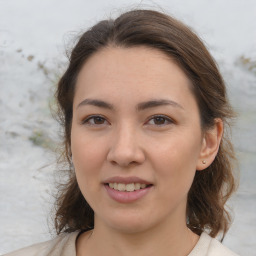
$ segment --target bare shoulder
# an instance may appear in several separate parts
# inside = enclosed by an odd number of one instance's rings
[[[72,232],[74,233],[66,234],[62,234],[51,240],[44,242],[32,245],[4,255],[3,256],[39,256],[64,256],[68,255],[69,256],[76,255],[76,246],[75,246],[77,235],[78,237],[79,232]]]

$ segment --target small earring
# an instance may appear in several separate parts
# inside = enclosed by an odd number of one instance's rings
[[[206,164],[206,161],[204,160],[201,162],[204,164]]]

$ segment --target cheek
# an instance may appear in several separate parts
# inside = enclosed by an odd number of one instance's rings
[[[200,151],[200,136],[185,136],[183,133],[183,136],[177,136],[167,140],[150,155],[155,159],[151,161],[154,163],[154,169],[157,170],[157,174],[159,178],[159,182],[164,182],[166,186],[165,187],[169,186],[168,190],[172,189],[178,191],[183,190],[188,191],[193,181],[194,176],[196,171],[196,167],[197,161]]]
[[[81,166],[89,168],[85,168],[87,169],[91,169],[89,167],[92,166],[100,162],[99,160],[101,159],[104,152],[104,142],[88,134],[83,131],[83,127],[75,127],[72,129],[71,136],[71,146],[72,156],[73,160],[77,167]]]
[[[102,140],[99,145],[98,141],[91,136],[88,136],[77,129],[72,130],[71,143],[72,156],[78,183],[81,190],[84,195],[88,193],[86,192],[91,189],[98,189],[100,182],[100,171],[104,162],[105,156],[104,144]]]

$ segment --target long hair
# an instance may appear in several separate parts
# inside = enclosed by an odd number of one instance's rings
[[[188,27],[179,21],[163,13],[151,10],[131,10],[114,19],[102,20],[83,34],[73,49],[69,61],[69,65],[66,71],[59,81],[56,96],[59,109],[58,113],[64,130],[64,136],[63,140],[65,161],[70,165],[68,182],[60,188],[56,204],[55,226],[57,233],[90,229],[94,227],[94,213],[82,195],[77,183],[74,171],[71,165],[71,129],[74,94],[77,76],[85,62],[94,54],[104,47],[129,47],[144,46],[159,50],[171,58],[182,69],[193,84],[193,92],[200,110],[201,129],[206,130],[213,127],[215,118],[222,119],[225,129],[218,153],[212,164],[203,171],[197,172],[188,195],[187,204],[187,226],[199,236],[203,231],[207,231],[214,238],[219,232],[226,233],[230,223],[230,216],[224,205],[235,189],[235,181],[232,172],[232,163],[235,158],[228,131],[229,121],[233,116],[233,111],[228,102],[225,84],[214,60],[198,36]]]

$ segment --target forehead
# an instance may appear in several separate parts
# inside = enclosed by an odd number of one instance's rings
[[[178,98],[182,96],[189,96],[193,97],[191,91],[191,82],[179,66],[168,56],[159,50],[140,46],[140,47],[123,48],[119,47],[108,47],[102,49],[89,58],[79,73],[76,85],[75,101],[84,97],[107,97],[112,99],[117,98],[125,100],[129,98],[131,100],[146,100],[153,97],[155,98],[159,97],[162,98],[167,95]]]

